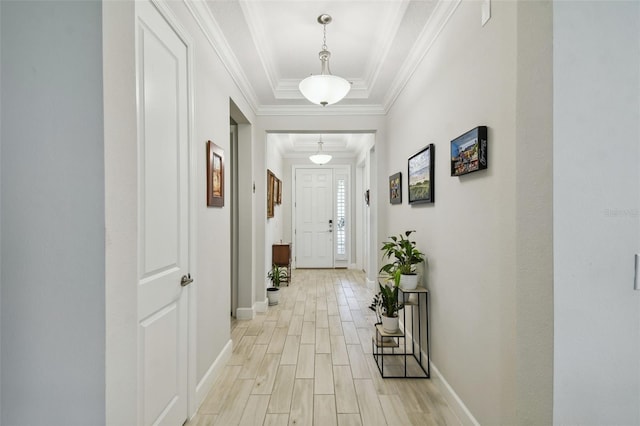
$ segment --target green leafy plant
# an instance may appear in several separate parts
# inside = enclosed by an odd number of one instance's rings
[[[375,295],[369,308],[375,312],[379,323],[383,322],[381,316],[384,315],[388,317],[397,317],[399,310],[404,308],[404,304],[399,301],[398,294],[399,288],[397,284],[393,285],[392,287],[379,283],[380,291]]]
[[[267,275],[268,279],[272,282],[273,287],[279,287],[281,282],[286,281],[288,277],[287,276],[287,271],[286,267],[282,267],[274,264],[270,270]]]
[[[383,259],[387,259],[392,262],[384,265],[379,272],[384,272],[395,280],[397,271],[401,274],[407,275],[415,273],[416,265],[423,262],[425,259],[424,253],[417,249],[415,241],[409,238],[414,231],[411,230],[397,236],[391,236],[389,241],[384,242],[382,247]]]

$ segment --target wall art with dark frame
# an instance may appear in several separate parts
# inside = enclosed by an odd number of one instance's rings
[[[391,204],[402,204],[402,176],[401,172],[399,172],[394,174],[389,177],[389,200]]]
[[[408,176],[409,204],[430,203],[434,203],[434,168],[435,148],[434,144],[430,144],[408,159]]]
[[[211,141],[207,141],[207,206],[212,207],[224,207],[224,150]]]
[[[267,169],[267,218],[274,218],[274,208],[276,200],[275,200],[277,188],[276,187],[276,182],[277,178],[276,177],[271,170]]]
[[[460,176],[480,170],[487,169],[488,165],[487,160],[488,156],[487,135],[487,126],[479,126],[467,132],[451,141],[451,176]]]
[[[276,180],[275,182],[276,186],[274,192],[274,198],[275,204],[280,205],[282,204],[282,181],[278,178],[276,176]]]

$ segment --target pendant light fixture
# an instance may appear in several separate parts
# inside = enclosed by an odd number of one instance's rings
[[[327,14],[322,14],[316,19],[323,27],[323,42],[322,49],[319,53],[319,57],[321,61],[321,74],[317,75],[311,75],[300,82],[299,89],[303,96],[311,102],[320,105],[324,106],[333,104],[341,100],[347,95],[351,88],[351,83],[343,78],[332,75],[329,66],[329,61],[331,54],[327,49],[326,40],[326,25],[332,22],[332,17]]]
[[[322,147],[323,143],[322,139],[322,135],[320,135],[320,138],[318,142],[318,151],[314,154],[308,157],[313,163],[320,165],[323,165],[329,162],[332,158],[332,156],[323,152]]]

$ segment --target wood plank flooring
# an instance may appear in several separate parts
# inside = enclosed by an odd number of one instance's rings
[[[350,270],[294,270],[291,284],[280,289],[280,303],[250,321],[232,321],[233,354],[196,415],[186,426],[281,425],[311,426],[350,425],[368,426],[433,425],[457,425],[461,424],[430,380],[402,379],[382,379],[371,354],[371,339],[375,314],[368,309],[373,293],[366,288],[364,273]]]

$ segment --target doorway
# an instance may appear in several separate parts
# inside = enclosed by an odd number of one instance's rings
[[[294,203],[293,208],[294,262],[296,268],[345,268],[349,267],[351,247],[353,232],[351,224],[351,167],[346,165],[329,168],[305,166],[294,167]]]
[[[333,170],[324,168],[296,169],[295,178],[295,248],[296,268],[332,268],[334,264],[333,238],[334,218]]]

